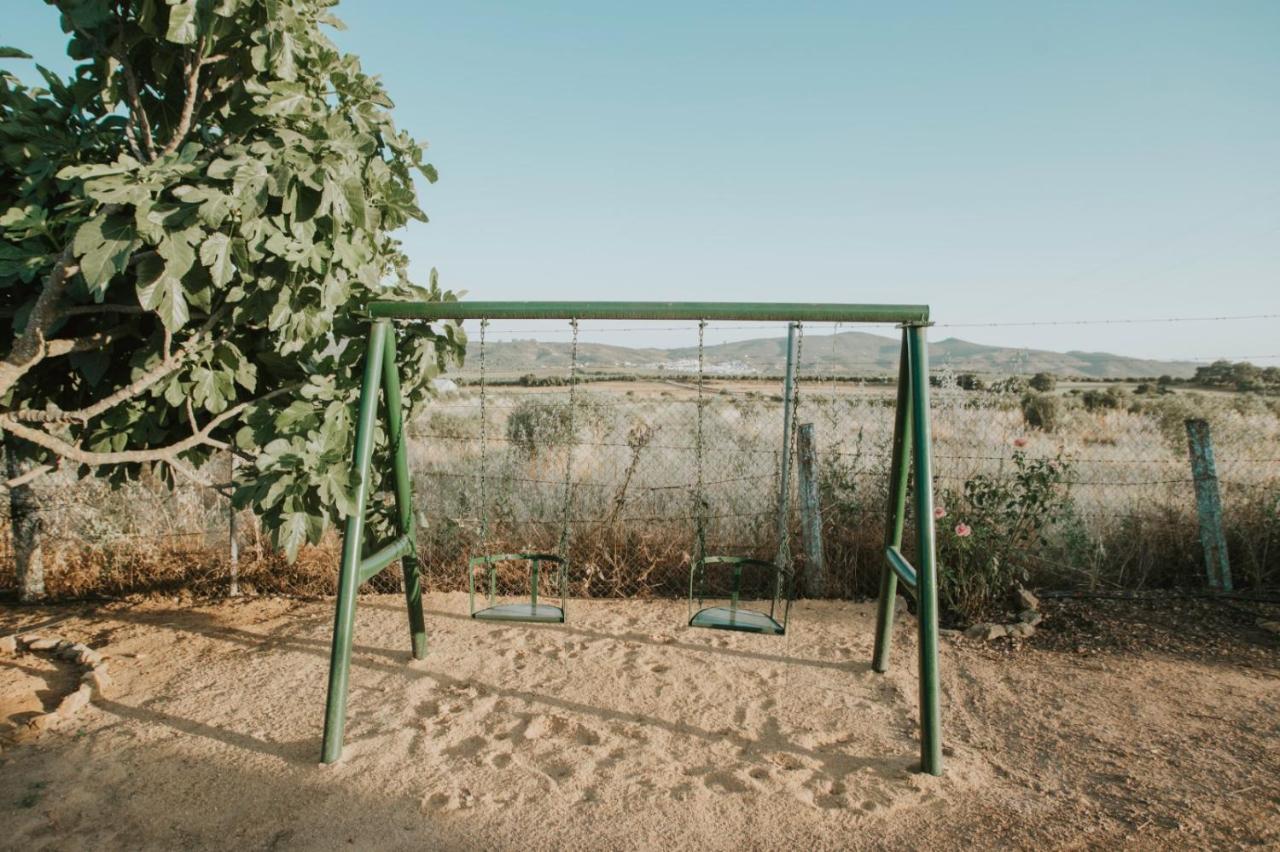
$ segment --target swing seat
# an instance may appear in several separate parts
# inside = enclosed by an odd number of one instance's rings
[[[472,618],[479,620],[494,621],[509,621],[547,623],[564,623],[565,619],[564,611],[558,606],[541,603],[512,603],[492,606],[479,610],[472,614]]]
[[[789,596],[778,595],[766,612],[739,606],[738,601],[742,591],[742,573],[745,566],[764,570],[772,587],[780,592],[788,573],[773,562],[744,557],[722,556],[706,556],[691,568],[689,605],[692,612],[696,600],[698,609],[689,619],[688,626],[769,635],[785,635],[789,605],[785,602],[781,622],[774,617],[775,608],[780,599],[789,602]],[[702,606],[703,599],[710,596],[695,589],[701,579],[704,584],[707,567],[718,566],[730,571],[730,587],[727,596],[732,603],[728,606]]]
[[[717,606],[704,608],[696,613],[689,621],[689,626],[772,635],[785,635],[785,627],[768,614],[748,609]]]
[[[469,560],[471,616],[475,620],[492,621],[546,623],[565,623],[564,595],[565,562],[559,555],[543,553],[507,553],[474,557]],[[496,603],[495,578],[496,565],[505,562],[529,562],[532,566],[530,582],[530,597],[528,601],[511,603]],[[555,564],[559,574],[558,584],[561,590],[560,605],[539,602],[537,592],[540,565],[545,562]],[[475,597],[475,577],[479,566],[483,567],[490,584],[488,599],[490,605],[476,610]]]

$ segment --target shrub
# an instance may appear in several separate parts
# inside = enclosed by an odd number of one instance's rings
[[[1021,402],[1021,407],[1024,419],[1028,426],[1046,432],[1054,432],[1058,424],[1059,404],[1056,398],[1049,395],[1031,392],[1024,395]]]
[[[962,492],[943,491],[938,505],[942,516],[951,519],[940,525],[938,544],[940,558],[939,591],[944,608],[968,622],[992,614],[1015,582],[1028,579],[1027,559],[1041,546],[1042,532],[1051,524],[1067,516],[1071,501],[1063,487],[1070,474],[1069,465],[1059,457],[1030,459],[1020,450],[1012,455],[1013,476],[978,474],[965,481]]]
[[[1109,387],[1104,391],[1090,389],[1084,393],[1081,398],[1085,408],[1089,411],[1095,411],[1101,409],[1118,409],[1123,406],[1125,399],[1123,390],[1116,387]]]
[[[1029,382],[1030,387],[1034,390],[1044,393],[1050,392],[1054,390],[1056,386],[1056,378],[1052,373],[1040,372],[1034,375]]]

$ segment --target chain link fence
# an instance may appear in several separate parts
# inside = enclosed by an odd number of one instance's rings
[[[698,408],[703,405],[702,459],[708,553],[772,558],[778,549],[777,516],[784,437],[782,379],[748,363],[709,364],[700,393],[695,361],[636,366],[629,375],[581,364],[572,418],[565,369],[493,372],[482,402],[474,364],[410,425],[410,456],[428,589],[465,590],[468,558],[486,553],[558,549],[566,525],[572,596],[676,596],[686,593],[698,513],[696,483]],[[1280,584],[1280,399],[1252,393],[1216,392],[1149,382],[1106,383],[1060,379],[1052,390],[1033,391],[1020,379],[939,372],[934,372],[932,393],[939,537],[944,603],[963,609],[977,582],[1002,583],[1013,578],[1042,585],[1107,589],[1204,585],[1204,571],[1184,421],[1199,416],[1212,425],[1225,528],[1236,585],[1258,587]],[[33,487],[42,525],[48,593],[64,597],[184,588],[200,593],[224,592],[229,582],[228,506],[220,495],[144,481],[114,490],[100,482],[54,475]],[[881,567],[895,393],[891,380],[838,376],[820,335],[808,337],[799,366],[797,421],[814,425],[826,595],[874,595]],[[240,579],[251,590],[320,594],[332,591],[337,568],[337,536],[286,564],[250,517],[239,523]],[[794,558],[805,573],[799,503],[793,497],[788,521]],[[380,591],[399,589],[398,573],[389,570],[372,582]],[[8,523],[4,523],[0,556],[11,566]],[[0,587],[11,587],[14,571],[6,569]]]

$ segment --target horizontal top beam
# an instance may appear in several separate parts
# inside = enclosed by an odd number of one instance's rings
[[[925,323],[930,318],[928,305],[812,303],[684,302],[566,301],[488,301],[420,302],[376,301],[369,305],[370,316],[378,319],[461,320],[468,319],[523,320],[544,319],[772,321],[867,323]]]

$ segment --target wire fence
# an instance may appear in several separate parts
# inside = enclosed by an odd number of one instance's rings
[[[429,589],[464,590],[468,558],[487,551],[556,550],[565,527],[573,596],[671,596],[686,592],[698,517],[704,518],[708,552],[770,559],[779,551],[777,515],[784,441],[781,379],[741,359],[711,367],[702,386],[683,362],[661,372],[585,366],[571,417],[568,387],[554,382],[490,385],[483,400],[472,369],[409,424],[422,560]],[[942,369],[933,375],[932,406],[942,579],[996,570],[1031,582],[1098,589],[1204,584],[1196,508],[1184,421],[1199,416],[1211,422],[1231,562],[1237,585],[1260,587],[1280,583],[1280,399],[1262,394],[1206,391],[1153,383],[1103,385],[1062,380],[1051,391],[1032,392],[1018,379],[956,375]],[[230,584],[228,506],[220,495],[143,480],[115,490],[98,480],[74,481],[59,474],[32,488],[44,531],[44,562],[50,594],[64,596],[171,588],[220,593]],[[806,344],[799,370],[798,422],[814,425],[826,595],[843,597],[874,593],[881,567],[895,388],[883,379],[841,377],[817,340]],[[333,590],[337,567],[337,536],[289,565],[274,551],[251,516],[238,523],[241,580],[252,589],[320,594]],[[805,563],[797,499],[784,526],[799,564]],[[705,431],[701,448],[705,509],[694,487],[698,459],[697,423],[700,404]],[[399,577],[389,571],[372,581],[381,591],[399,588]],[[12,564],[7,522],[0,537],[0,558]],[[518,593],[524,575],[512,574],[505,592]],[[13,571],[5,570],[0,587],[11,586]],[[565,469],[571,494],[565,514]]]

